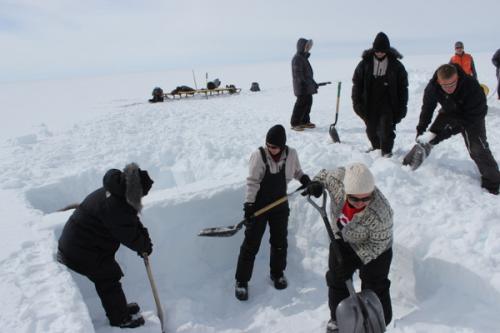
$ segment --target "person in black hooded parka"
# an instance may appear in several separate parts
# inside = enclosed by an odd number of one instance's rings
[[[366,133],[371,144],[372,150],[381,149],[382,156],[391,157],[394,143],[396,125],[407,115],[408,85],[407,73],[404,66],[399,60],[403,57],[397,50],[391,47],[386,33],[379,32],[373,43],[373,47],[363,52],[361,61],[357,66],[353,75],[352,100],[354,111],[364,122],[366,126]]]
[[[90,194],[78,206],[65,225],[58,244],[58,260],[72,270],[85,276],[93,282],[107,316],[111,325],[123,328],[133,328],[144,324],[143,316],[133,319],[131,315],[138,313],[140,309],[136,303],[127,304],[120,280],[123,275],[121,268],[115,259],[115,254],[121,243],[140,254],[152,254],[152,243],[147,230],[140,221],[138,215],[142,207],[141,200],[152,187],[153,181],[145,170],[141,170],[135,162],[127,165],[123,171],[112,169],[106,172],[103,178],[103,186]]]
[[[297,41],[297,51],[292,60],[292,67],[293,87],[295,96],[297,97],[291,118],[291,123],[292,129],[299,131],[303,131],[304,128],[314,128],[316,125],[310,122],[310,113],[313,101],[312,95],[317,93],[318,89],[318,85],[313,78],[313,71],[309,61],[310,51],[314,41],[301,38]]]

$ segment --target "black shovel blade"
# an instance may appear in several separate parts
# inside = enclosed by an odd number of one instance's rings
[[[213,237],[228,237],[232,236],[238,232],[242,227],[242,224],[237,224],[237,225],[222,227],[216,227],[206,228],[200,231],[198,235],[198,236]]]
[[[332,139],[334,143],[340,143],[340,139],[337,131],[334,125],[335,124],[331,124],[329,130],[329,134]]]
[[[379,299],[375,293],[371,290],[364,290],[343,300],[338,306],[336,310],[336,316],[339,329],[339,332],[366,333],[383,333],[386,329],[383,308]]]

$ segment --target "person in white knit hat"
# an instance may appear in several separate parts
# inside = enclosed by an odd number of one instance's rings
[[[382,303],[386,325],[392,320],[392,309],[390,295],[390,282],[388,276],[392,259],[393,227],[393,211],[388,201],[382,193],[375,185],[374,177],[366,165],[359,163],[354,163],[334,170],[321,170],[302,194],[318,197],[322,195],[324,188],[329,192],[331,204],[330,209],[332,228],[343,259],[343,264],[339,265],[333,252],[333,248],[330,244],[329,261],[329,269],[326,274],[326,279],[329,290],[329,304],[331,318],[327,325],[327,333],[338,332],[335,311],[339,303],[345,298],[349,296],[345,281],[353,276],[355,271],[359,269],[359,275],[362,282],[361,288],[374,291]]]

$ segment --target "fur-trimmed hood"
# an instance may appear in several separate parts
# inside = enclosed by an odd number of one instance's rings
[[[125,199],[127,203],[139,212],[142,210],[142,205],[141,198],[147,194],[153,183],[153,180],[151,179],[146,171],[141,170],[137,164],[132,162],[132,163],[126,165],[123,171],[116,169],[111,169],[107,171],[103,179],[103,187],[111,194]]]
[[[392,47],[391,46],[388,53],[387,51],[387,57],[399,60],[403,58],[403,55],[396,49]],[[363,51],[362,55],[362,59],[364,60],[368,60],[372,58],[374,56],[375,52],[376,51],[372,48],[371,48]]]

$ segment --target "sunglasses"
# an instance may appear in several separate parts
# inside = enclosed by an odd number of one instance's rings
[[[372,195],[369,195],[371,196],[361,198],[350,195],[347,195],[347,199],[352,202],[354,203],[363,202],[365,203],[370,201],[371,199],[372,201]]]
[[[266,147],[270,149],[277,150],[275,149],[280,149],[280,147],[278,146],[266,143]]]
[[[456,47],[454,48],[458,50],[459,49],[463,49],[463,47]]]

